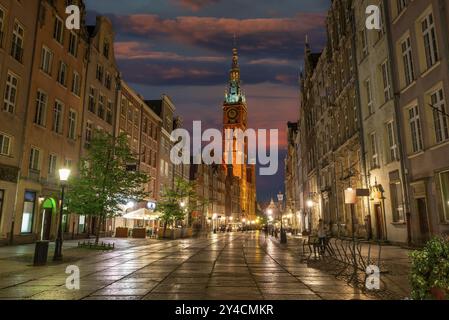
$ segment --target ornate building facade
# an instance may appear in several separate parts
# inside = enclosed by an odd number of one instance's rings
[[[352,0],[333,1],[326,20],[328,39],[326,48],[320,53],[312,53],[307,40],[305,51],[305,67],[301,79],[301,100],[299,126],[301,134],[301,167],[303,202],[303,221],[307,231],[313,230],[317,224],[319,219],[323,219],[325,223],[334,234],[342,235],[351,233],[351,214],[349,208],[344,202],[344,190],[350,187],[360,189],[366,188],[366,169],[364,163],[364,146],[362,138],[362,127],[358,94],[355,49],[355,34],[353,23]],[[367,198],[359,198],[356,205],[355,230],[358,235],[365,235],[370,231]]]
[[[230,72],[229,86],[225,96],[225,100],[223,106],[223,136],[224,156],[225,162],[232,157],[232,164],[227,164],[227,176],[239,178],[240,202],[240,214],[239,219],[244,220],[251,221],[255,219],[256,211],[256,182],[255,165],[249,164],[248,153],[248,137],[245,137],[245,144],[239,144],[236,139],[226,139],[226,134],[227,130],[240,130],[244,132],[248,129],[248,109],[245,95],[241,86],[240,68],[239,63],[238,51],[234,47],[233,51],[232,66]],[[232,216],[235,211],[231,206],[232,201],[227,200],[226,216]],[[227,179],[228,182],[234,183],[234,179]],[[227,185],[228,190],[232,190],[232,185]]]

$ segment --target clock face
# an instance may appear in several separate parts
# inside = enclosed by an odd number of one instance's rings
[[[235,120],[238,116],[238,111],[234,109],[230,109],[227,113],[228,118],[231,120]]]

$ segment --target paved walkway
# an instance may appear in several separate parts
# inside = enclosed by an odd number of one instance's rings
[[[74,244],[66,241],[65,256],[69,261],[59,264],[53,264],[43,267],[32,267],[22,260],[28,255],[13,255],[13,248],[0,248],[0,299],[142,299],[155,300],[188,299],[208,300],[253,299],[286,300],[345,299],[373,299],[323,271],[309,266],[301,262],[301,257],[289,247],[282,247],[273,239],[266,239],[257,233],[230,233],[211,235],[205,238],[170,241],[142,240],[135,241],[129,240],[117,241],[119,247],[111,252],[100,253],[83,249],[67,248]],[[68,264],[79,266],[81,274],[81,290],[70,291],[65,287],[66,277],[65,270]],[[16,269],[6,268],[11,262],[16,263]]]

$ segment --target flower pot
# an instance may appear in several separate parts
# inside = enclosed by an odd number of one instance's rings
[[[432,287],[430,291],[435,300],[446,300],[446,290],[441,288],[436,287]]]

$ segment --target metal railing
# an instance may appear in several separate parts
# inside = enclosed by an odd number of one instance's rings
[[[327,238],[323,247],[320,243],[317,237],[310,236],[306,238],[303,238],[300,244],[300,253],[303,262],[314,265],[339,279],[345,280],[364,291],[366,290],[366,283],[369,276],[367,268],[371,266],[379,267],[380,275],[390,273],[382,255],[383,247],[385,244],[379,241],[369,241],[360,239],[356,239],[354,243],[352,238]],[[396,295],[388,290],[386,282],[382,280],[382,276],[380,276],[380,289],[372,292],[373,294],[387,298],[397,298]]]

